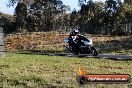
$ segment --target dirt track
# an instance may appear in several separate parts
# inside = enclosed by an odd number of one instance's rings
[[[93,56],[89,54],[86,54],[74,55],[70,53],[61,53],[63,54],[57,53],[56,54],[52,53],[54,54],[49,54],[47,55],[58,56],[64,56],[77,57],[81,57],[94,58],[104,58],[109,59],[122,60],[132,60],[132,56],[124,55],[110,55],[104,54],[100,54],[97,56]]]
[[[98,56],[94,56],[90,54],[84,54],[74,55],[71,53],[49,53],[37,52],[33,52],[29,54],[36,54],[43,55],[56,56],[61,56],[74,57],[78,57],[82,58],[80,57],[93,58],[104,58],[108,59],[121,60],[132,60],[132,56],[126,55],[117,55],[103,54],[99,54]]]

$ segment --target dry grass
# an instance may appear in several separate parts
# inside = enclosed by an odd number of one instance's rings
[[[9,35],[4,39],[6,40],[5,47],[7,51],[22,50],[41,50],[39,49],[43,50],[41,49],[50,50],[57,50],[57,48],[60,49],[64,48],[63,47],[63,40],[65,36],[66,35],[59,35],[55,32],[47,32],[41,33],[41,32],[39,33],[31,33],[25,34],[21,35],[23,34],[15,35]]]
[[[5,47],[6,51],[17,51],[34,50],[44,50],[46,52],[65,52],[64,44],[63,39],[69,35],[63,34],[59,34],[56,32],[35,32],[33,33],[20,34],[14,35],[10,35],[6,36],[5,41]],[[132,36],[110,36],[94,35],[89,35],[86,37],[91,37],[95,46],[99,51],[99,53],[103,53],[120,54],[132,54]]]

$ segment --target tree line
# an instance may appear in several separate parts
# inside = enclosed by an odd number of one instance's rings
[[[65,5],[61,0],[9,0],[9,6],[15,5],[15,2],[17,5],[15,11],[14,16],[7,16],[1,13],[0,14],[0,19],[5,23],[4,28],[5,33],[19,32],[21,33],[30,32],[34,32],[53,31],[62,31],[67,32],[71,29],[73,28],[77,28],[80,30],[79,31],[88,33],[93,34],[102,34],[121,35],[131,35],[132,33],[132,1],[130,0],[124,0],[124,3],[119,0],[107,0],[104,2],[94,2],[91,0],[88,1],[84,0],[78,0],[78,5],[80,6],[80,10],[78,11],[77,12],[75,8],[71,13],[67,13],[67,11],[70,11],[70,6]]]

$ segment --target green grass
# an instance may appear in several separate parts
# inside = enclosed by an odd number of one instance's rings
[[[77,70],[80,66],[86,69],[88,74],[118,74],[116,73],[124,74],[128,74],[132,75],[132,61],[119,61],[107,59],[98,58],[87,58],[67,57],[56,56],[36,55],[31,55],[21,54],[7,53],[5,57],[1,58],[0,59],[0,88],[1,88],[4,86],[8,88],[80,88],[80,87],[77,83],[76,82],[76,76]],[[128,83],[130,84],[90,84],[82,86],[81,87],[81,88],[128,88],[132,88],[132,83]]]

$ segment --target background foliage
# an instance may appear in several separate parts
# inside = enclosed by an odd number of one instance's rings
[[[119,0],[107,0],[104,2],[96,2],[98,1],[93,2],[92,0],[87,1],[85,0],[78,0],[78,3],[80,7],[80,10],[78,11],[77,12],[75,8],[71,13],[67,13],[67,11],[70,11],[70,7],[65,5],[61,0],[13,0],[9,0],[9,6],[11,6],[15,4],[17,4],[15,11],[14,16],[6,16],[6,14],[4,14],[0,15],[2,20],[5,24],[4,29],[6,34],[7,33],[13,33],[20,32],[18,33],[33,32],[51,31],[68,32],[73,28],[78,28],[81,32],[85,33],[84,32],[92,34],[102,34],[121,35],[128,35],[132,34],[132,2],[128,0],[124,0],[124,3]]]

